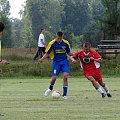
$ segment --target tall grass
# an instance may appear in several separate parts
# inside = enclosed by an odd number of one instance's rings
[[[6,65],[0,65],[0,67],[1,73],[0,71],[0,76],[4,78],[9,77],[20,77],[18,78],[24,77],[22,78],[27,77],[50,77],[51,75],[51,67],[52,61],[50,60],[45,60],[45,61],[41,63],[38,60],[35,64],[34,61],[23,60],[21,61],[10,61],[10,64]],[[113,61],[104,60],[103,65],[102,63],[100,70],[101,68],[101,71],[102,75],[107,77],[108,76],[112,76],[116,77],[120,76],[120,61],[118,60],[111,60]],[[81,68],[80,67],[79,62],[78,62],[74,64],[70,61],[70,76],[75,77],[83,76],[83,72]]]
[[[16,61],[19,60],[17,61],[22,60],[27,60],[25,59],[29,60],[33,59],[35,52],[36,54],[37,49],[31,48],[5,48],[7,49],[3,49],[2,52],[2,58],[4,59]]]
[[[47,77],[51,76],[51,67],[52,61],[48,59],[41,63],[38,61],[36,61],[36,64],[33,60],[33,58],[36,51],[36,49],[5,49],[3,52],[3,57],[7,59],[10,63],[9,65],[0,65],[0,76],[3,77],[31,77]],[[102,64],[101,65],[101,72],[103,75],[104,76],[120,76],[120,64],[119,57],[116,59],[111,59],[113,58],[109,56],[109,58],[108,59],[104,59]],[[70,76],[83,76],[83,72],[80,67],[79,62],[75,63],[75,64],[70,61]]]

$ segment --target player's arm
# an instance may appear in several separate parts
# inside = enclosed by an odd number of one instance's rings
[[[74,54],[71,52],[68,53],[69,56],[73,56]]]
[[[72,62],[76,62],[76,60],[74,58],[75,54],[74,56],[74,53],[70,53],[72,52],[68,53],[68,55],[69,55]]]
[[[5,64],[3,65],[11,64],[6,60],[0,60],[0,64]]]
[[[66,51],[69,56],[74,56],[74,55],[71,51],[69,42],[67,40],[66,45]]]
[[[102,59],[101,58],[95,59],[94,57],[90,57],[90,59],[95,61],[99,63],[102,63]]]
[[[72,53],[74,54],[70,57],[71,61],[75,63],[78,59],[76,58],[78,58],[78,54],[76,53]]]
[[[102,63],[102,59],[100,55],[95,51],[93,57],[90,57],[90,59],[95,61],[99,63]]]
[[[40,60],[41,62],[47,58],[48,58],[48,57],[51,52],[53,48],[52,47],[52,43],[50,42],[47,46],[45,52],[46,52]]]
[[[68,55],[69,55],[72,62],[73,62],[77,61],[74,59],[75,55],[75,54],[70,51],[70,47],[68,46],[66,50]]]
[[[47,58],[48,58],[48,53],[45,53],[41,59],[40,58],[40,62],[41,62]]]
[[[76,54],[72,53],[70,49],[70,45],[68,41],[65,43],[67,43],[66,47],[66,51],[68,55],[69,55],[72,62],[76,62],[76,60],[74,59],[76,56]]]
[[[70,56],[71,61],[74,63],[76,62],[76,61],[73,56]]]

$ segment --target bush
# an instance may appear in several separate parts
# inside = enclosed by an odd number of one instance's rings
[[[39,62],[34,63],[34,61],[22,60],[24,61],[10,61],[10,64],[6,65],[0,65],[0,77],[2,78],[15,77],[19,78],[32,77],[50,77],[51,75],[51,67],[52,61],[50,60],[45,60],[45,61],[41,63]],[[101,68],[101,71],[102,75],[106,77],[113,76],[118,76],[116,77],[120,76],[120,61],[116,59],[115,60],[113,59],[111,60],[105,59],[102,64],[100,70]],[[70,76],[75,77],[83,76],[83,72],[81,68],[80,67],[79,62],[75,63],[72,63],[70,60]]]

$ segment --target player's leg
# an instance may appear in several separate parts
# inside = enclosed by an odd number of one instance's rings
[[[69,73],[65,72],[63,74],[63,97],[66,98],[68,89],[68,77]]]
[[[60,70],[60,67],[58,62],[53,61],[52,66],[52,76],[49,87],[48,88],[45,92],[44,95],[47,96],[48,96],[53,89],[55,82]]]
[[[42,48],[41,46],[39,52],[40,57],[41,59],[43,55],[42,54]]]
[[[42,51],[45,55],[45,47],[43,47]]]
[[[98,82],[104,89],[106,92],[108,97],[112,97],[112,95],[111,95],[107,86],[102,80],[101,78]]]
[[[101,74],[99,69],[96,69],[95,74],[96,72],[95,77],[98,82],[100,86],[102,86],[107,94],[108,97],[112,97],[110,93],[109,94],[109,90],[106,84],[103,82]]]
[[[99,85],[93,77],[94,76],[87,76],[87,78],[90,82],[91,81],[92,84],[95,88],[102,96],[104,98],[106,95],[102,89],[101,89]]]
[[[52,76],[49,87],[48,88],[45,92],[44,95],[47,96],[48,96],[53,89],[57,76]]]
[[[34,57],[34,59],[35,61],[40,54],[40,47],[38,47],[38,49]]]
[[[61,70],[63,74],[63,95],[64,99],[67,99],[68,85],[68,81],[69,69],[69,65],[68,60],[66,60],[62,62],[61,65]]]
[[[45,47],[42,47],[41,55],[40,58],[42,58],[42,57],[45,53]]]

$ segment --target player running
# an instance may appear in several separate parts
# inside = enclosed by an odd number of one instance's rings
[[[36,55],[34,56],[34,60],[35,62],[37,58],[40,54],[40,58],[42,58],[43,54],[45,54],[45,37],[44,36],[45,32],[45,28],[41,28],[39,37],[38,42],[38,49]]]
[[[100,73],[99,66],[100,68],[100,64],[102,61],[101,56],[95,51],[91,49],[91,44],[87,42],[85,44],[84,42],[83,48],[84,49],[75,53],[73,58],[71,58],[74,63],[77,60],[81,61],[80,62],[81,68],[83,69],[85,77],[90,81],[91,81],[92,84],[95,88],[102,96],[104,98],[106,95],[106,93],[108,97],[112,97],[106,84],[103,82],[102,77]],[[99,87],[102,86],[104,88],[105,92]]]
[[[53,89],[56,79],[60,72],[61,73],[63,74],[63,98],[66,99],[67,99],[68,82],[67,80],[68,80],[69,69],[69,65],[67,57],[67,53],[69,56],[73,56],[73,52],[72,54],[70,50],[70,45],[68,41],[63,39],[63,33],[61,32],[57,32],[56,38],[50,42],[46,48],[46,52],[44,56],[39,60],[42,61],[47,58],[50,53],[50,57],[53,59],[52,66],[52,77],[50,83],[49,88],[46,90],[44,95],[46,96],[50,95],[49,94]]]

